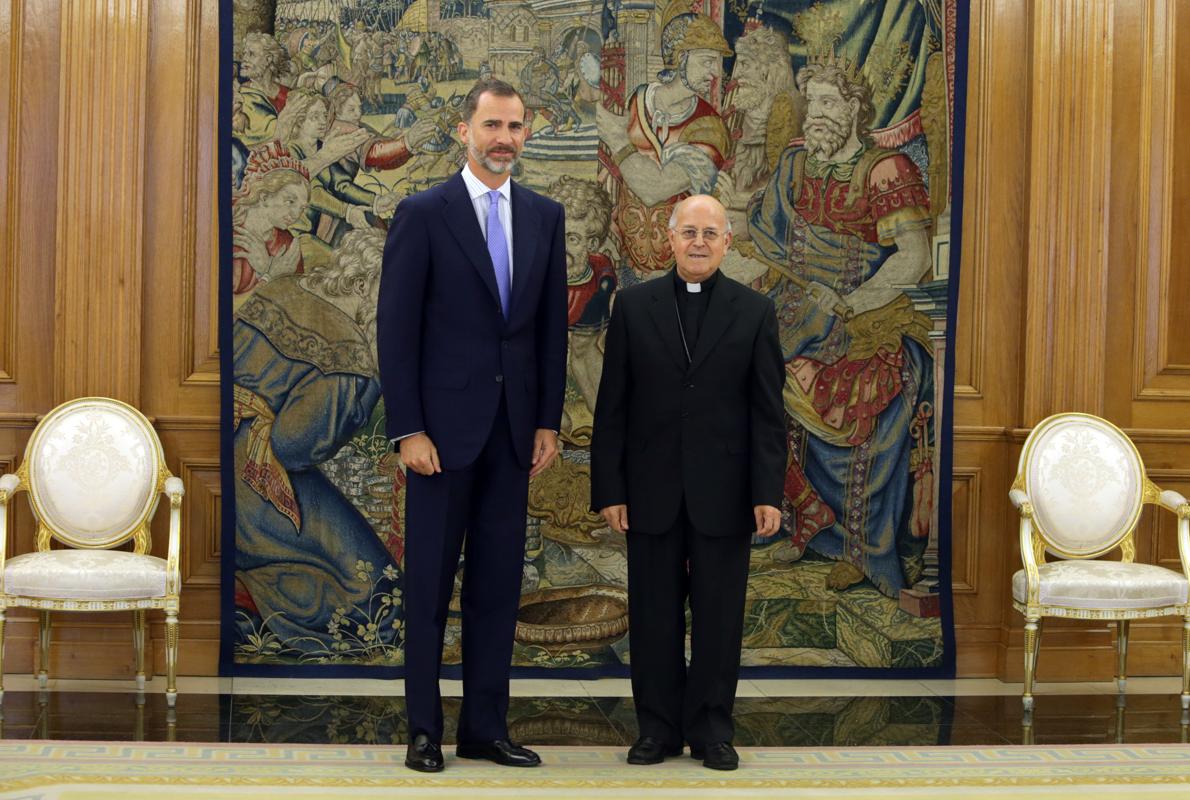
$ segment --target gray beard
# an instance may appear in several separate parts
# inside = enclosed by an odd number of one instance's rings
[[[498,162],[488,158],[475,147],[472,144],[468,149],[470,154],[486,168],[491,172],[498,175],[510,172],[520,159],[515,157],[506,163]]]
[[[804,133],[806,147],[811,153],[826,160],[841,150],[847,140],[847,136],[834,130],[806,129]]]

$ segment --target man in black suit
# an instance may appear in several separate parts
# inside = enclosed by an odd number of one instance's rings
[[[627,534],[631,676],[640,736],[628,752],[629,764],[654,764],[681,753],[686,740],[693,756],[714,770],[737,768],[732,710],[738,676],[751,532],[767,538],[777,532],[787,450],[781,396],[784,372],[774,307],[769,299],[717,272],[732,237],[725,210],[716,199],[701,194],[684,200],[675,208],[667,231],[677,266],[671,274],[619,292],[606,339],[603,371],[595,410],[591,475],[592,505],[615,531]],[[692,654],[689,670],[684,661],[685,603],[688,597],[692,614]]]
[[[378,355],[389,437],[397,442],[407,473],[405,524],[405,682],[409,739],[406,767],[431,773],[442,769],[443,717],[438,683],[445,623],[459,556],[465,542],[462,613],[464,695],[455,754],[511,766],[537,766],[538,755],[508,740],[509,671],[523,568],[528,480],[555,460],[563,400],[567,339],[567,305],[563,211],[559,204],[511,182],[509,175],[525,141],[524,106],[514,87],[490,78],[476,84],[464,101],[458,132],[467,149],[467,165],[446,182],[401,201],[389,230],[378,303]]]

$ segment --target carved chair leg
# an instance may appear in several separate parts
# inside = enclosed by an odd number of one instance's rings
[[[1118,693],[1124,694],[1126,686],[1126,664],[1130,625],[1129,620],[1117,620],[1117,664],[1116,681]]]
[[[1182,638],[1183,654],[1183,680],[1181,698],[1181,704],[1184,711],[1190,710],[1190,616],[1187,616],[1184,621]]]
[[[1036,619],[1026,619],[1024,642],[1024,687],[1022,699],[1023,706],[1027,711],[1032,710],[1034,702],[1033,693],[1033,687],[1040,634],[1040,621]]]
[[[39,645],[40,659],[38,675],[38,681],[40,689],[45,689],[48,684],[48,670],[51,634],[51,620],[50,611],[39,611]]]
[[[142,692],[137,694],[136,703],[135,741],[139,742],[144,741],[145,735],[145,727],[144,723],[145,709],[145,698]]]
[[[6,618],[5,609],[0,606],[0,701],[3,697],[3,664],[4,642],[4,633]]]
[[[166,695],[168,707],[173,707],[176,703],[177,694],[176,681],[178,646],[178,640],[179,636],[177,610],[167,610],[166,625],[166,655],[167,677]]]
[[[142,610],[133,610],[133,641],[135,657],[137,691],[142,693],[145,688],[145,655],[146,633],[146,612]]]

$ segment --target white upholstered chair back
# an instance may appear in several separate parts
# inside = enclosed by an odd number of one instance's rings
[[[1115,547],[1135,527],[1142,509],[1145,482],[1143,464],[1133,444],[1121,430],[1105,420],[1088,415],[1071,413],[1052,416],[1033,429],[1024,446],[1017,472],[1024,477],[1025,490],[1033,505],[1035,529],[1043,538],[1048,548],[1063,557],[1088,558],[1105,553]]]
[[[40,422],[31,437],[26,452],[30,498],[37,516],[52,535],[73,546],[94,548],[111,547],[129,539],[152,516],[160,496],[163,460],[160,442],[147,419],[134,408],[108,398],[88,398],[56,408]]]

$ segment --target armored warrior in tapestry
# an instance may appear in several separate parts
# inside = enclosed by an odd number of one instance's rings
[[[938,464],[948,437],[941,420],[952,389],[946,383],[956,51],[956,0],[393,0],[239,0],[226,4],[234,59],[225,115],[232,173],[231,246],[224,324],[231,328],[230,486],[234,486],[234,613],[223,622],[234,665],[274,665],[281,671],[337,665],[402,666],[403,469],[385,437],[375,358],[375,305],[384,235],[399,199],[448,178],[466,159],[456,131],[463,96],[478,77],[492,75],[516,85],[525,100],[529,135],[513,178],[565,206],[570,331],[562,458],[532,482],[514,664],[618,674],[627,660],[626,542],[588,511],[589,443],[606,329],[618,289],[661,276],[673,266],[665,233],[675,203],[694,193],[714,193],[728,209],[735,241],[722,270],[773,298],[787,367],[784,395],[790,449],[781,534],[754,544],[743,653],[746,667],[937,669],[948,663],[942,621],[950,596],[938,573],[950,529],[937,512],[950,487]],[[453,616],[443,659],[457,664],[462,639]]]

